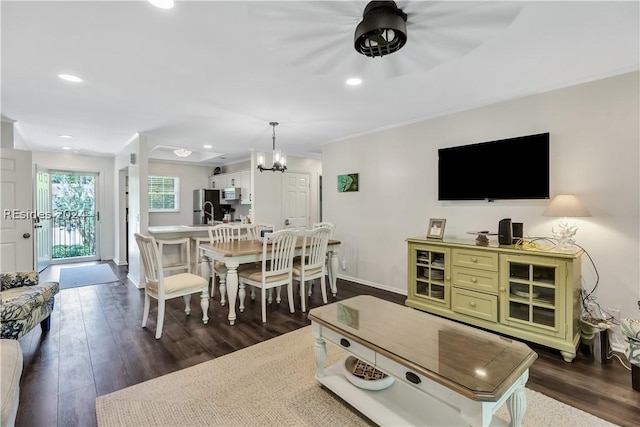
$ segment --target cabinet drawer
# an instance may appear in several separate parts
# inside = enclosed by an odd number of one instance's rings
[[[375,365],[375,352],[371,349],[365,347],[357,342],[338,333],[324,326],[322,328],[322,336],[328,341],[333,343],[370,364]]]
[[[498,272],[486,271],[486,270],[466,268],[454,266],[453,269],[453,285],[456,286],[474,290],[478,290],[484,292],[497,294],[498,290]]]
[[[454,249],[452,252],[452,264],[456,266],[474,268],[490,271],[498,271],[498,254],[493,252],[483,251],[468,250]]]
[[[492,295],[479,292],[465,290],[453,287],[452,292],[451,304],[453,311],[459,313],[493,322],[497,322],[498,318],[498,300],[497,295]]]

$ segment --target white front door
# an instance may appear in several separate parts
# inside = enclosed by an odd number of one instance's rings
[[[2,214],[0,224],[0,271],[4,272],[19,271],[29,271],[34,269],[33,248],[33,224],[36,213],[33,209],[32,188],[32,157],[29,151],[0,148],[0,182]]]
[[[51,263],[51,254],[52,244],[51,240],[52,232],[51,227],[52,219],[50,216],[52,212],[51,205],[50,177],[49,171],[36,165],[35,192],[36,196],[35,201],[36,211],[39,215],[35,221],[35,250],[37,266],[37,271],[41,272]]]
[[[283,175],[283,228],[308,228],[310,224],[310,219],[309,215],[310,203],[309,197],[310,193],[310,175],[305,173],[291,173],[285,172]]]

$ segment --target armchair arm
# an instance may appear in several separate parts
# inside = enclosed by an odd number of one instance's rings
[[[2,273],[0,276],[1,280],[1,284],[0,291],[4,291],[9,289],[14,288],[25,286],[33,286],[38,284],[39,280],[39,275],[37,271],[26,271],[22,272],[16,272]]]

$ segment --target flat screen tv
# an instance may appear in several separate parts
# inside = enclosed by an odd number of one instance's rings
[[[549,133],[531,135],[468,145],[438,149],[438,200],[444,201],[463,200],[538,199],[549,199]]]

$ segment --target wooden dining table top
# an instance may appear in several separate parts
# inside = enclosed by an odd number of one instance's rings
[[[205,243],[201,244],[200,248],[216,253],[221,256],[226,257],[235,257],[258,254],[262,253],[263,247],[263,242],[260,240],[241,240],[237,241],[225,242]],[[296,249],[301,249],[303,244],[304,239],[302,236],[298,236],[296,242]],[[340,240],[330,239],[328,243],[329,247],[341,244]]]

